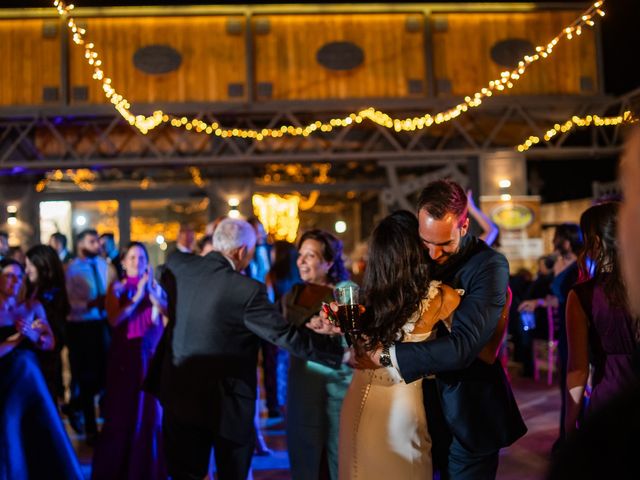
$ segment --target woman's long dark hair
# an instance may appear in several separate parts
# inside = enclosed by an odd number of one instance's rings
[[[63,265],[56,251],[51,247],[47,245],[36,245],[27,251],[26,256],[36,269],[38,273],[38,277],[37,284],[32,284],[27,278],[28,290],[28,296],[35,295],[38,300],[45,305],[55,300],[55,307],[63,317],[67,315],[70,310],[70,306],[66,289],[64,269]]]
[[[279,240],[274,242],[273,247],[273,256],[274,262],[269,272],[272,272],[275,279],[287,278],[292,275],[296,268],[296,264],[295,260],[297,251],[294,245],[286,241]]]
[[[611,305],[626,307],[627,303],[626,291],[624,286],[618,254],[617,225],[619,206],[619,202],[609,202],[593,206],[586,210],[581,216],[580,225],[584,240],[584,246],[578,257],[578,263],[580,271],[580,277],[584,279],[593,278],[602,284],[606,296]]]
[[[409,318],[419,307],[428,290],[429,276],[418,231],[418,220],[414,214],[403,209],[390,214],[376,226],[369,241],[369,261],[365,271],[363,285],[363,302],[367,309],[366,319],[363,323],[364,332],[369,338],[366,347],[375,347],[379,344],[388,345],[397,340],[396,335]]]
[[[334,285],[349,278],[342,256],[343,252],[343,244],[340,240],[330,233],[319,229],[314,229],[306,232],[302,235],[298,243],[298,251],[305,240],[316,240],[322,244],[322,254],[325,261],[333,263],[327,274],[329,282]]]

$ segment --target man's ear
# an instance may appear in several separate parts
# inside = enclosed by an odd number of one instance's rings
[[[470,222],[469,217],[466,217],[464,221],[461,225],[460,227],[461,229],[461,236],[465,236],[468,232]]]
[[[248,250],[246,245],[243,245],[239,247],[238,246],[236,255],[239,260],[244,260],[244,259],[248,253]]]

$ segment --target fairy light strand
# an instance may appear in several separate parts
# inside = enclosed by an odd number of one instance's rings
[[[95,188],[93,184],[96,179],[96,174],[92,170],[84,168],[79,169],[68,169],[64,170],[58,169],[47,173],[45,177],[38,182],[35,187],[36,192],[43,192],[51,181],[61,182],[66,178],[70,179],[76,186],[85,191],[91,191]]]
[[[623,123],[634,123],[638,121],[633,115],[631,111],[625,111],[622,115],[607,117],[601,117],[597,115],[588,115],[584,117],[575,116],[561,124],[557,123],[545,133],[542,140],[537,136],[533,135],[528,137],[524,142],[515,147],[518,152],[524,152],[528,150],[533,146],[543,141],[547,143],[555,136],[559,133],[565,133],[577,127],[585,127],[594,126],[598,127],[619,125]]]
[[[398,132],[419,130],[451,121],[471,109],[479,107],[486,98],[513,88],[526,72],[529,66],[551,55],[555,46],[564,39],[570,40],[576,36],[580,36],[584,28],[594,27],[597,16],[605,16],[603,8],[604,0],[597,1],[545,45],[537,46],[534,54],[524,56],[513,70],[501,71],[500,78],[490,81],[485,87],[471,95],[466,96],[462,102],[451,108],[435,114],[425,114],[419,117],[395,118],[372,107],[352,113],[342,118],[334,118],[328,121],[316,121],[303,126],[284,125],[277,128],[254,129],[224,128],[216,122],[208,123],[196,118],[174,117],[160,110],[155,111],[149,116],[132,114],[130,102],[113,87],[111,78],[106,76],[100,56],[92,42],[87,42],[85,38],[86,30],[77,25],[72,15],[75,6],[59,0],[55,0],[54,4],[59,14],[67,20],[67,26],[73,35],[74,44],[85,46],[85,60],[93,69],[93,79],[102,83],[102,88],[106,97],[125,120],[145,135],[163,122],[175,127],[224,138],[232,137],[245,138],[261,141],[267,138],[278,138],[286,135],[306,137],[315,132],[329,132],[336,128],[341,128],[367,120]]]
[[[562,123],[557,123],[544,134],[543,141],[548,142],[559,133],[565,133],[577,127],[603,127],[635,123],[640,120],[630,111],[625,111],[622,115],[607,117],[601,117],[597,115],[588,115],[584,117],[574,116],[570,119]],[[63,170],[58,169],[49,173],[37,183],[35,188],[36,192],[43,192],[51,181],[63,181],[65,176],[72,180],[75,185],[84,190],[92,191],[95,174],[89,170],[85,169],[75,170],[71,169]],[[514,147],[519,152],[525,152],[542,141],[539,136],[529,136],[524,142]],[[203,188],[206,184],[198,167],[192,166],[187,169],[195,186]],[[327,174],[330,164],[320,164],[320,175],[313,181],[317,183],[330,183]],[[140,189],[147,190],[152,184],[152,179],[146,176],[140,183]],[[267,183],[271,183],[271,177],[265,178]],[[326,181],[315,181],[322,178]]]

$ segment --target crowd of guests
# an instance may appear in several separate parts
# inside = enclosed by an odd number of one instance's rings
[[[37,390],[47,421],[38,435],[60,442],[60,449],[49,449],[42,461],[55,460],[51,465],[63,478],[80,478],[80,470],[61,423],[59,411],[64,414],[73,430],[94,450],[91,478],[167,478],[162,433],[162,410],[157,399],[141,388],[169,317],[169,306],[166,291],[157,280],[162,274],[154,275],[145,244],[132,241],[126,248],[118,249],[113,234],[87,229],[77,233],[75,255],[71,253],[66,235],[56,232],[50,237],[48,245],[35,245],[21,257],[19,248],[8,248],[8,235],[0,231],[0,297],[1,365],[12,368],[2,377],[7,389],[12,376],[28,362],[31,372],[42,377],[34,385],[30,377],[23,380],[28,390],[13,384],[2,402],[4,407],[22,403],[22,396]],[[255,219],[251,222],[259,235],[255,253],[242,272],[266,284],[271,302],[279,302],[299,280],[297,247],[287,242],[268,243],[262,225]],[[38,467],[44,464],[20,449],[37,433],[20,429],[20,417],[27,414],[23,404],[18,411],[8,408],[3,412],[3,434],[21,439],[14,448],[1,456],[0,478],[38,478]],[[278,365],[289,360],[277,347],[264,340],[262,344],[263,374],[269,417],[282,417],[285,394],[278,395],[287,378],[278,379]],[[196,245],[194,230],[189,224],[181,224],[174,251],[204,257],[213,251],[213,232],[224,216],[207,226],[207,232]],[[331,263],[337,255],[336,268],[342,264],[341,242],[327,232],[316,232],[326,241]],[[258,427],[259,408],[255,410],[256,454],[270,454]],[[63,347],[67,350],[71,378],[68,386],[63,383]],[[315,461],[319,464],[325,440],[321,433]],[[300,401],[301,424],[305,424],[304,401]],[[323,422],[314,428],[324,429]],[[340,275],[347,274],[342,265]]]
[[[268,415],[275,418],[286,411],[286,435],[293,479],[352,478],[357,467],[341,460],[357,443],[339,448],[339,441],[353,425],[345,426],[343,403],[355,419],[364,409],[349,388],[365,378],[351,367],[363,368],[341,335],[327,335],[317,318],[323,303],[331,303],[335,286],[348,278],[340,239],[322,229],[303,232],[296,246],[285,242],[270,243],[260,222],[217,218],[197,243],[191,226],[181,225],[175,249],[154,273],[145,245],[136,241],[119,249],[112,234],[88,229],[76,234],[74,257],[63,233],[52,234],[48,245],[36,245],[25,251],[9,247],[6,233],[0,235],[0,478],[83,478],[60,413],[93,450],[92,479],[202,478],[207,471],[213,446],[219,478],[245,478],[254,453],[270,453],[258,429],[259,397],[255,375],[260,350]],[[536,279],[520,275],[511,279],[511,294],[501,290],[495,325],[481,346],[470,346],[469,362],[428,356],[434,363],[463,369],[494,364],[510,304],[512,320],[534,315],[534,323],[511,322],[525,374],[532,373],[531,336],[537,329],[552,328],[557,339],[562,403],[558,442],[553,449],[561,453],[551,475],[561,475],[563,458],[570,458],[571,449],[617,398],[638,384],[640,344],[640,256],[633,240],[640,221],[637,187],[640,182],[640,133],[637,129],[627,145],[623,166],[624,204],[612,201],[595,204],[582,214],[579,225],[564,224],[555,228],[553,255],[541,258]],[[434,272],[455,278],[462,249],[489,249],[483,241],[463,241],[469,222],[452,227],[462,248],[429,236],[428,222],[447,222],[447,206],[439,219],[427,203],[418,217],[405,211],[384,219],[373,234],[371,249],[376,255],[364,279],[372,322],[364,349],[372,351],[366,373],[383,366],[403,372],[414,345],[398,343],[406,333],[413,343],[425,342],[441,319],[455,339],[456,307],[474,292],[439,290],[453,306],[421,335],[414,310],[425,313],[434,297],[430,284],[416,285],[415,278],[431,278]],[[466,440],[470,426],[483,424],[463,413],[450,423],[450,464],[442,470],[440,478],[467,478],[465,463],[474,453]],[[497,236],[469,197],[460,211],[476,217],[489,244]],[[283,409],[278,366],[283,349],[292,352],[287,376],[286,405]],[[424,460],[424,445],[431,449],[429,435],[421,430],[407,448]],[[420,260],[408,256],[423,247],[435,265],[432,272],[423,270]],[[67,348],[71,378],[67,386],[63,380],[62,348]],[[370,377],[359,392],[378,399]],[[378,422],[361,424],[362,431],[378,432]],[[491,465],[482,478],[495,476],[497,449]],[[404,384],[402,378],[390,376],[381,383]],[[524,424],[518,423],[518,430],[504,446],[525,432]],[[392,362],[380,363],[392,343]],[[412,428],[427,423],[421,412]],[[419,471],[432,471],[430,450],[428,465]],[[433,368],[439,382],[446,378]],[[362,445],[376,445],[373,438]]]
[[[515,295],[510,315],[517,321],[512,322],[511,331],[515,347],[514,358],[523,364],[523,376],[534,376],[534,351],[532,343],[537,340],[557,342],[557,366],[561,398],[559,436],[553,447],[555,453],[566,438],[589,413],[598,409],[618,393],[624,391],[636,381],[639,373],[634,364],[640,342],[640,330],[637,317],[630,313],[621,268],[617,234],[620,202],[607,201],[597,204],[583,212],[579,224],[564,223],[556,227],[553,239],[554,252],[539,259],[537,276],[533,278],[524,270],[511,277],[511,287]]]

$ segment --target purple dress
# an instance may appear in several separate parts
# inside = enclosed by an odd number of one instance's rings
[[[633,365],[633,355],[637,345],[632,327],[632,320],[627,308],[611,305],[606,296],[602,284],[593,280],[590,280],[577,285],[573,288],[588,319],[588,332],[590,355],[590,360],[593,366],[592,388],[587,415],[599,410],[618,394],[624,391],[638,380]]]
[[[162,322],[154,322],[152,318],[152,305],[147,295],[132,315],[113,329],[107,371],[107,385],[104,409],[104,424],[97,443],[92,465],[92,479],[153,480],[167,478],[162,438],[162,410],[157,400],[148,393],[143,392],[141,388],[155,349],[163,330]],[[121,296],[122,301],[132,296],[136,289],[137,279],[126,278],[125,289]]]

